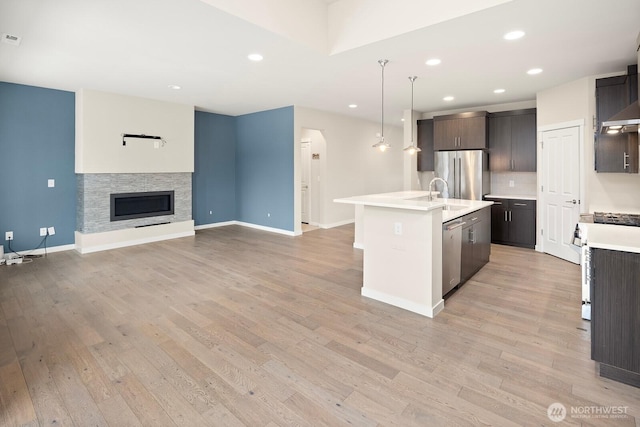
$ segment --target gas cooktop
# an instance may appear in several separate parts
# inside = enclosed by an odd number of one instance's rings
[[[605,224],[619,225],[630,226],[636,226],[640,227],[640,214],[609,213],[595,212],[593,220],[594,223]]]

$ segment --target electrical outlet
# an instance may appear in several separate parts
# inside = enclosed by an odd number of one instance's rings
[[[209,213],[209,215],[212,215],[212,210],[210,210]]]
[[[509,180],[509,187],[513,188],[514,186],[515,188],[515,181],[513,180]]]
[[[55,235],[55,228],[52,226],[48,228],[48,235]]]
[[[14,239],[13,232],[14,231],[7,231],[5,234],[5,240],[10,241]]]
[[[40,231],[40,236],[42,237],[47,235],[47,228],[45,227],[41,227],[39,233]]]

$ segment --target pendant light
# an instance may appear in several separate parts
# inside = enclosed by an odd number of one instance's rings
[[[380,138],[378,142],[371,147],[377,148],[382,152],[386,151],[386,149],[390,148],[390,144],[384,141],[384,135],[384,70],[385,66],[389,61],[385,59],[382,59],[377,61],[381,67],[382,71],[381,88],[382,99],[381,106],[382,104],[381,113],[381,127]]]
[[[410,145],[403,149],[403,151],[407,152],[410,156],[418,152],[423,151],[415,145],[414,140],[414,136],[413,132],[414,126],[413,120],[414,100],[414,83],[418,76],[412,76],[408,78],[411,82],[411,109],[410,113],[411,119],[411,134]]]

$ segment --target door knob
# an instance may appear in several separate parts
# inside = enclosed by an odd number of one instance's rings
[[[566,203],[571,203],[575,205],[577,202],[574,198],[573,200],[566,201]]]

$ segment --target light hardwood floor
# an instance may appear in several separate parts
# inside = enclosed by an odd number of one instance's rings
[[[198,231],[197,236],[81,256],[73,251],[52,254],[28,264],[0,267],[0,425],[153,426],[307,426],[556,425],[547,418],[547,407],[556,401],[570,407],[628,406],[626,419],[566,418],[565,424],[630,426],[640,419],[640,389],[598,377],[596,364],[590,360],[589,322],[580,320],[580,267],[534,251],[493,245],[491,263],[446,301],[445,310],[433,320],[361,297],[362,251],[352,248],[353,226],[311,231],[295,238],[234,226]]]

